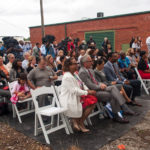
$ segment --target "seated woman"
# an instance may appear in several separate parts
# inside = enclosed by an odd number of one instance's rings
[[[10,99],[13,104],[16,104],[18,100],[23,100],[28,98],[31,97],[30,91],[28,86],[27,83],[27,75],[24,73],[20,73],[20,78],[19,76],[18,81],[14,86],[12,90],[12,94],[13,94],[11,98],[12,99]]]
[[[84,101],[82,102],[81,104],[82,99],[81,96],[91,95],[95,95],[96,93],[96,91],[90,90],[86,87],[77,74],[75,74],[78,68],[76,60],[73,58],[68,58],[64,63],[64,69],[65,73],[63,77],[62,82],[60,98],[60,102],[62,106],[68,109],[65,114],[67,116],[72,118],[74,128],[83,132],[87,132],[89,131],[86,127],[85,129],[84,122],[85,120],[92,111],[94,108],[97,101],[97,99],[94,101],[93,99],[93,104],[88,104]],[[82,103],[83,103],[84,108],[82,107]],[[95,98],[97,97],[92,96]],[[86,105],[84,104],[86,103]],[[91,101],[92,103],[92,100]]]
[[[60,58],[62,57],[60,56],[64,56],[64,54],[63,50],[59,50],[58,52],[58,56],[56,58],[56,62],[57,64],[61,64]]]
[[[57,65],[57,67],[58,71],[57,70],[58,74],[60,74],[59,72],[62,72],[62,70],[64,63],[66,59],[66,57],[65,56],[61,56],[60,59],[60,61],[61,63]],[[61,74],[61,75],[62,75],[63,74]]]
[[[47,67],[48,66],[52,68],[54,72],[57,72],[57,68],[56,63],[53,58],[52,55],[50,55],[50,54],[46,56]]]
[[[9,73],[6,67],[3,63],[3,58],[4,57],[0,56],[0,70],[2,70],[6,76],[7,79],[9,79]]]
[[[138,64],[138,70],[140,75],[142,79],[150,79],[150,69],[148,65],[148,56],[146,52],[147,51],[141,51],[140,54],[141,58]]]
[[[14,61],[12,65],[12,69],[10,71],[10,76],[9,81],[12,82],[18,80],[18,79],[20,75],[20,73],[25,73],[25,71],[22,67],[22,63],[21,59],[18,59],[14,60]]]
[[[130,61],[130,63],[131,63],[133,67],[137,67],[139,59],[138,61],[138,59],[135,55],[135,52],[133,48],[129,48],[127,51],[126,56]]]
[[[53,80],[57,80],[58,78],[57,74],[55,72],[52,67],[53,67],[52,63],[53,65],[52,61],[53,63],[53,57],[51,55],[47,55],[46,57],[46,61],[47,65],[46,68],[49,70],[50,74],[50,79]]]
[[[26,70],[28,74],[32,69],[34,69],[36,66],[36,58],[34,56],[30,56],[28,59],[29,63],[27,69]]]
[[[122,85],[121,84],[117,84],[116,81],[112,81],[112,82],[107,80],[107,79],[103,71],[102,71],[104,67],[104,60],[102,59],[98,59],[96,62],[96,67],[94,71],[95,75],[95,79],[96,78],[98,82],[102,82],[108,86],[112,86],[113,85],[117,87],[120,92],[124,97],[126,99],[127,103],[131,103],[131,100],[127,95]]]

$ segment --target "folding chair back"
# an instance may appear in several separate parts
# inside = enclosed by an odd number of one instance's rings
[[[38,88],[36,90],[32,90],[31,88],[31,93],[35,107],[35,108],[37,111],[40,107],[39,106],[37,97],[39,96],[46,95],[46,94],[49,95],[49,94],[53,95],[52,104],[52,106],[55,106],[55,103],[57,107],[60,107],[60,105],[58,101],[57,96],[53,87],[48,87],[42,86],[44,87]]]
[[[19,111],[16,104],[12,104],[13,118],[17,117],[16,116],[16,113],[18,118],[18,119],[20,123],[22,123],[21,116],[23,116],[31,113],[35,111],[34,110],[32,107],[30,110],[30,102],[32,102],[32,98],[27,98],[29,99],[26,99],[22,101],[18,101],[18,103],[23,103],[27,102],[27,109],[22,110],[24,111],[21,110]],[[14,81],[10,83],[9,81],[8,84],[11,96],[13,95],[12,91],[14,86],[17,82],[18,81]]]
[[[149,95],[148,87],[147,87],[145,82],[150,82],[150,79],[142,79],[139,73],[137,68],[135,68],[135,71],[137,75],[139,80],[141,81],[141,85],[142,85],[147,95]]]
[[[37,132],[42,130],[47,144],[50,144],[50,139],[49,141],[48,134],[49,134],[58,130],[65,128],[67,134],[69,134],[69,132],[63,113],[68,110],[66,108],[62,108],[59,103],[58,100],[55,90],[53,86],[49,87],[47,87],[43,86],[43,87],[38,88],[34,90],[31,89],[31,93],[35,107],[35,128],[34,132],[35,136],[39,133]],[[45,106],[39,107],[38,101],[38,97],[46,94],[50,94],[53,95],[52,102],[52,104]],[[45,125],[43,121],[42,116],[50,117],[51,119],[51,123],[47,125]],[[54,116],[56,116],[57,114],[57,124],[58,125],[54,126]],[[39,120],[41,128],[38,128],[38,120]],[[50,128],[47,131],[47,129],[49,126]],[[61,121],[61,125],[60,123]]]
[[[11,95],[13,95],[12,91],[14,86],[17,82],[18,81],[14,81],[12,82],[8,82],[8,84]]]
[[[54,88],[58,99],[58,101],[61,93],[61,84],[60,86],[55,86]],[[65,115],[65,120],[67,124],[68,130],[69,128],[70,133],[74,133],[72,128],[70,124],[69,118],[66,116]],[[60,103],[60,102],[59,101],[59,103]]]

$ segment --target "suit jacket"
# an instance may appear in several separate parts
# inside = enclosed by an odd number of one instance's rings
[[[98,83],[98,85],[94,83],[94,82],[90,76],[90,75],[86,69],[87,68],[81,67],[79,71],[79,76],[80,78],[89,89],[99,91],[100,89],[101,91],[100,86],[101,83],[96,80],[94,72],[92,69],[89,69],[91,73],[95,79]]]
[[[118,84],[122,84],[123,82],[126,78],[125,79],[121,73],[120,74],[119,68],[117,63],[114,63],[115,70],[117,71],[121,78],[121,80],[119,80],[115,72],[113,67],[112,66],[111,62],[110,61],[106,61],[108,62],[104,65],[104,72],[106,76],[107,80],[112,81],[117,81]]]
[[[104,72],[102,71],[98,71],[96,68],[94,71],[95,77],[98,82],[102,82],[108,86],[111,85],[111,81],[108,81],[106,78],[106,76]]]
[[[63,77],[62,80],[61,91],[60,98],[60,102],[61,106],[68,109],[65,113],[65,115],[66,115],[73,118],[78,118],[82,116],[82,111],[83,113],[82,106],[82,105],[80,101],[80,96],[82,95],[86,95],[89,93],[85,90],[89,90],[88,89],[84,84],[84,90],[81,90],[80,86],[79,86],[78,82],[70,72],[66,72]]]

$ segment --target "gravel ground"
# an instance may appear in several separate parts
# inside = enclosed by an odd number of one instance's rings
[[[122,143],[125,147],[125,150],[150,150],[150,111],[149,111],[139,124],[135,125],[130,131],[123,136],[116,140],[106,145],[100,149],[98,150],[117,150],[118,146],[118,145],[122,145]]]
[[[150,150],[150,110],[142,120],[141,122],[136,125],[127,133],[123,136],[116,140],[109,143],[100,149],[98,150],[117,150],[119,145],[123,144],[125,146],[125,150]],[[0,150],[52,150],[52,149],[28,137],[21,133],[16,131],[16,130],[5,124],[0,122]],[[82,149],[75,147],[77,146],[72,146],[67,150],[80,150]],[[63,147],[62,150],[64,150]]]
[[[0,122],[0,150],[51,150],[50,148],[43,145],[38,142],[37,142],[26,136],[23,136],[25,135],[16,131],[16,130],[5,124]]]

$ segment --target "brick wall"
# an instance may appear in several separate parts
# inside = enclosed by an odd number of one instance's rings
[[[133,35],[134,36],[140,36],[142,37],[143,45],[142,49],[147,49],[145,42],[147,37],[150,36],[150,13],[146,13],[144,14],[139,14],[123,16],[114,17],[95,20],[89,20],[81,22],[67,23],[66,22],[67,36],[72,36],[72,38],[74,38],[79,37],[81,42],[84,38],[84,33],[87,32],[97,31],[114,30],[115,32],[115,48],[116,52],[121,50],[121,45],[129,43]],[[54,25],[46,26],[45,29],[45,34],[51,34],[55,36],[58,43],[59,42],[65,37],[65,24],[60,24],[58,25]],[[39,42],[41,43],[41,28],[39,27],[30,28],[30,35],[32,44],[36,44],[34,43]]]

